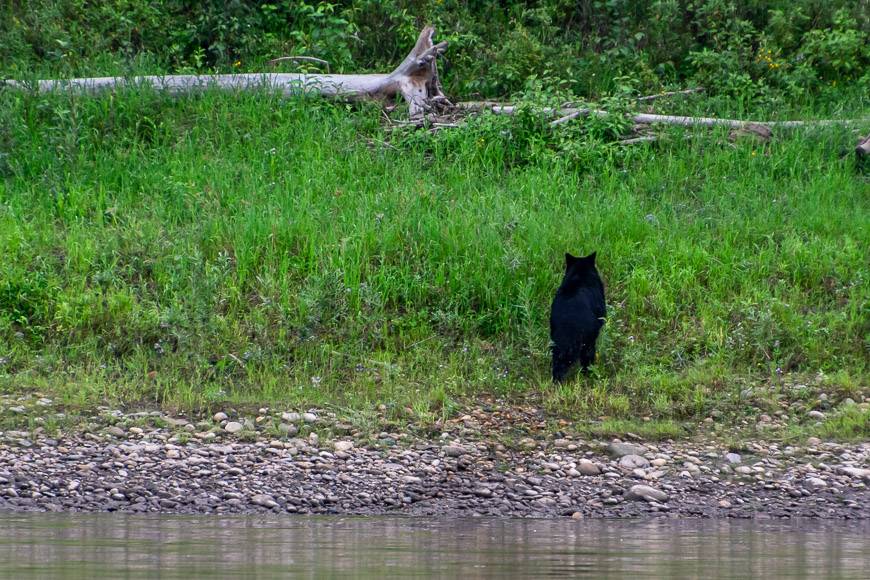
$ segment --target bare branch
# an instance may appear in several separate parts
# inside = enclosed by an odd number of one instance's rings
[[[328,61],[314,57],[306,56],[283,56],[285,57],[280,57],[267,61],[267,64],[274,66],[279,63],[286,61],[301,61],[312,62],[325,65],[327,73],[330,73],[330,64]]]
[[[702,92],[705,90],[703,87],[696,88],[677,91],[670,91],[652,95],[642,96],[635,99],[638,102],[647,102],[669,97],[687,95]]]
[[[555,120],[550,123],[551,126],[557,126],[577,118],[581,116],[586,116],[590,114],[590,109],[582,109],[580,110],[576,110],[561,117]]]
[[[631,138],[619,141],[618,143],[622,145],[628,145],[642,143],[650,142],[654,142],[658,140],[658,137],[654,135],[644,135],[639,137]]]

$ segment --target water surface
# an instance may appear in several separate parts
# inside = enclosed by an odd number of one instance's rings
[[[870,523],[804,521],[793,523],[685,520],[512,520],[478,519],[447,520],[389,517],[232,517],[93,514],[0,514],[0,577],[27,579],[51,577],[78,578],[309,577],[322,578],[345,577],[369,578],[388,577],[536,578],[547,577],[642,578],[870,578]]]

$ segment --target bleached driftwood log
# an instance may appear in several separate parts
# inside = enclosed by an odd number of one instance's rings
[[[41,91],[53,90],[94,92],[132,85],[146,84],[171,94],[181,94],[209,88],[232,90],[267,87],[289,94],[308,92],[334,97],[355,99],[360,98],[386,99],[401,95],[408,104],[411,118],[419,117],[441,103],[449,104],[441,89],[435,59],[446,51],[447,42],[433,43],[434,28],[428,27],[421,32],[413,49],[395,70],[386,74],[311,74],[263,73],[208,75],[182,75],[84,78],[40,80],[35,88]],[[24,88],[30,87],[27,83],[7,79],[4,84]]]
[[[730,119],[637,113],[630,118],[633,122],[639,124],[663,124],[687,126],[725,126],[736,129],[757,126],[789,128],[812,126],[845,125],[870,122],[868,119],[819,120],[807,121],[753,121]],[[607,111],[588,108],[573,108],[551,109],[545,108],[541,111],[546,114],[559,115],[550,125],[556,126],[580,117],[591,116],[606,116],[611,114]],[[509,115],[514,115],[518,107],[508,104],[501,104],[490,102],[461,102],[456,104],[458,108],[472,111],[489,110],[496,114]]]

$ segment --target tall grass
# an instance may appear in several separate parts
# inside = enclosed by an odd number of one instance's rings
[[[747,386],[813,381],[867,393],[870,215],[868,183],[840,153],[854,138],[840,129],[780,135],[769,144],[728,141],[726,132],[673,133],[668,141],[625,151],[594,143],[585,165],[553,155],[518,159],[512,135],[503,131],[457,130],[443,137],[387,141],[376,110],[333,105],[312,99],[282,100],[267,94],[214,94],[171,100],[142,89],[98,98],[0,93],[0,383],[4,389],[45,388],[71,401],[90,402],[104,398],[193,406],[223,401],[325,404],[361,408],[382,403],[429,417],[448,412],[455,401],[479,395],[539,396],[555,408],[589,415],[693,417],[739,401]],[[547,319],[550,300],[561,276],[563,254],[596,251],[610,307],[596,375],[559,388],[549,385]]]

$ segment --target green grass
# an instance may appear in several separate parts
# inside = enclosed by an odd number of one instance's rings
[[[785,441],[804,440],[809,437],[815,437],[825,440],[831,439],[850,440],[870,440],[870,409],[862,409],[857,405],[845,405],[833,413],[829,413],[822,421],[811,421],[802,425],[794,425],[787,429],[784,435]]]
[[[375,109],[334,106],[315,99],[281,100],[267,94],[202,96],[171,100],[143,90],[95,98],[0,94],[0,391],[42,390],[68,404],[86,407],[102,401],[142,402],[187,408],[211,408],[225,403],[327,406],[363,415],[380,404],[425,422],[448,416],[480,395],[539,400],[552,413],[617,421],[649,417],[666,435],[680,431],[673,421],[702,419],[715,409],[750,413],[764,400],[797,384],[857,399],[868,393],[870,210],[868,182],[840,152],[853,146],[854,135],[841,129],[784,133],[768,144],[729,141],[725,132],[671,130],[665,143],[623,150],[567,132],[523,134],[522,120],[483,119],[473,128],[389,142]],[[548,305],[561,276],[563,254],[598,251],[610,312],[594,374],[557,388],[548,382]],[[858,97],[839,112],[860,115],[868,103]]]
[[[622,419],[606,419],[606,420],[580,426],[579,432],[592,437],[601,438],[624,437],[627,432],[633,434],[644,440],[654,440],[679,439],[685,436],[690,432],[686,427],[668,419],[645,422]]]

